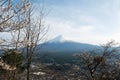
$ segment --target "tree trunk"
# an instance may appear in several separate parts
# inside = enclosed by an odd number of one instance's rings
[[[29,46],[27,46],[27,80],[29,80],[30,69],[29,58]]]

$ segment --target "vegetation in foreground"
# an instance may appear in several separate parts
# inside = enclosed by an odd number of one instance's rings
[[[118,47],[114,47],[113,48],[114,44],[113,42],[110,42],[103,46],[102,46],[103,48],[101,52],[101,54],[97,54],[96,51],[86,52],[79,54],[75,54],[70,56],[69,54],[68,58],[66,57],[67,59],[66,59],[64,58],[59,60],[59,58],[54,60],[54,62],[40,62],[39,59],[34,61],[31,66],[30,69],[30,80],[119,80],[120,78],[119,73],[120,75],[119,54],[119,49]],[[13,80],[14,74],[18,77],[14,78],[16,80],[26,80],[26,64],[22,55],[15,50],[8,50],[2,57],[1,61],[4,60],[4,64],[5,63],[9,65],[8,71],[7,69],[3,69],[1,65],[0,73],[1,71],[0,80],[5,80],[6,76],[7,78],[7,80]],[[12,58],[14,57],[18,57],[16,59]],[[60,57],[59,54],[58,56]],[[13,70],[10,69],[12,68]],[[13,69],[14,68],[16,69]]]

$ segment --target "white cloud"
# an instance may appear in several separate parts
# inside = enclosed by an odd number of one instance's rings
[[[120,32],[118,33],[116,33],[110,36],[108,39],[113,39],[117,42],[120,42]]]
[[[48,33],[49,35],[50,33],[49,38],[51,39],[58,35],[62,35],[66,37],[68,38],[66,39],[68,39],[79,42],[87,43],[96,44],[100,44],[98,43],[104,41],[101,39],[106,38],[104,36],[100,35],[98,35],[95,31],[94,33],[95,27],[96,26],[88,25],[80,26],[79,25],[75,25],[75,26],[74,28],[74,22],[64,21],[65,20],[62,21],[54,19],[50,19],[51,20],[48,20],[49,25],[50,23],[50,29]],[[76,27],[77,26],[79,26],[80,27]]]
[[[101,44],[106,42],[112,39],[114,39],[118,41],[120,40],[119,35],[120,25],[119,20],[120,22],[120,0],[101,0],[100,3],[93,0],[93,5],[92,5],[88,3],[87,4],[85,3],[81,5],[77,5],[76,7],[75,3],[72,3],[72,6],[68,6],[61,4],[57,5],[57,4],[52,5],[52,12],[50,12],[50,16],[48,16],[47,21],[48,24],[50,24],[50,28],[48,33],[49,39],[51,39],[58,35],[65,35],[63,36],[70,38],[68,39],[74,40],[80,42],[90,43],[97,44]],[[96,3],[96,2],[97,2],[97,6]]]

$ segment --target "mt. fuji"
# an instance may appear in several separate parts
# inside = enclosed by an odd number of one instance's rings
[[[65,40],[65,38],[61,35],[58,36],[53,39],[49,41],[50,43],[57,42],[64,42]]]
[[[76,42],[71,40],[69,40],[63,36],[60,35],[54,38],[55,39],[49,40],[49,41],[42,44],[38,45],[38,47],[41,46],[40,51],[39,49],[39,53],[67,53],[65,54],[70,53],[79,53],[85,51],[91,51],[97,48],[99,48],[99,46],[95,45],[88,44]]]
[[[60,35],[58,36],[53,39],[47,42],[52,43],[62,42],[69,41],[67,38],[62,35]]]

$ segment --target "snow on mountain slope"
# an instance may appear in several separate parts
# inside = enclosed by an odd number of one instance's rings
[[[60,42],[65,42],[67,40],[64,36],[60,35],[58,36],[53,39],[49,41],[49,43],[53,43]]]

